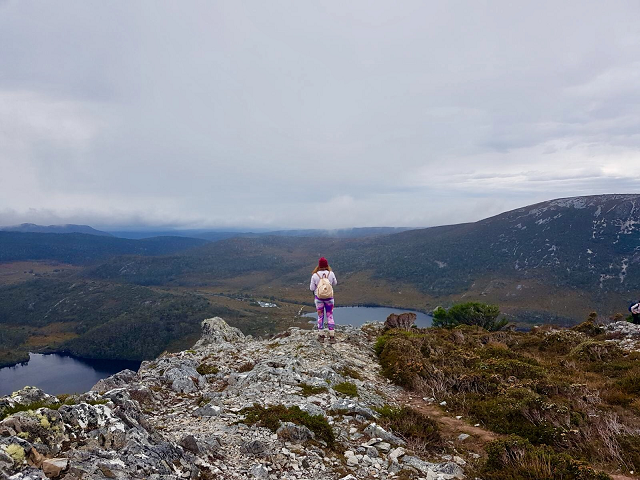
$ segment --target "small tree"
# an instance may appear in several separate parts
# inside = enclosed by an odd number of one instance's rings
[[[498,305],[490,305],[477,302],[469,302],[461,304],[457,304],[446,310],[439,306],[434,312],[433,327],[453,328],[459,325],[473,325],[481,327],[489,331],[496,331],[502,329],[509,322],[505,319],[496,319],[500,314]]]

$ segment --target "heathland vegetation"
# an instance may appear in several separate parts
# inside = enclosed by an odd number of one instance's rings
[[[640,440],[636,433],[640,427],[640,353],[623,351],[606,331],[590,320],[571,329],[556,329],[548,326],[536,328],[529,332],[507,331],[490,331],[480,327],[461,324],[455,327],[387,331],[378,338],[375,346],[384,374],[397,384],[442,403],[451,415],[459,415],[471,422],[503,436],[487,447],[488,459],[477,475],[488,480],[558,479],[578,480],[610,478],[590,468],[587,464],[609,471],[634,471],[640,468]]]

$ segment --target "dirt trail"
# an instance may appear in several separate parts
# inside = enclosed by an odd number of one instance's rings
[[[464,420],[453,417],[444,412],[440,406],[425,402],[422,398],[408,393],[404,393],[397,399],[401,404],[405,404],[435,420],[438,424],[443,438],[463,445],[466,450],[480,454],[484,454],[484,446],[488,443],[499,438],[500,435],[482,428],[467,424]],[[463,433],[471,436],[462,442],[457,440],[458,436]]]

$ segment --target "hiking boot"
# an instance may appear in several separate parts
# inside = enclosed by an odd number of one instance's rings
[[[318,340],[320,343],[324,343],[325,337],[324,335],[320,335],[318,336]]]
[[[329,339],[329,343],[331,344],[335,344],[336,342],[336,340],[334,336],[330,336]]]

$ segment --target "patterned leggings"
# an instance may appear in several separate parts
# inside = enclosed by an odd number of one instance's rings
[[[318,329],[321,330],[324,328],[325,311],[326,311],[327,322],[328,330],[333,331],[335,326],[333,317],[334,299],[332,298],[328,299],[324,299],[315,298],[315,304],[318,316]]]

